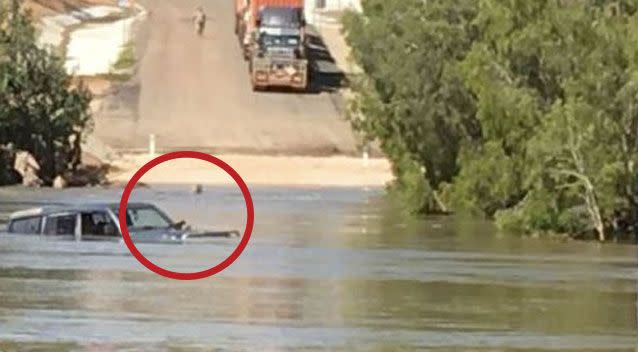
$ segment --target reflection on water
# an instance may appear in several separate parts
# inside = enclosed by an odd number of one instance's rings
[[[175,282],[155,276],[140,265],[122,244],[53,242],[39,239],[7,237],[0,238],[0,350],[177,351],[455,351],[633,351],[638,350],[638,284],[636,247],[582,243],[565,243],[496,236],[490,224],[459,222],[452,218],[406,219],[376,191],[352,189],[291,189],[255,188],[256,226],[251,242],[239,261],[217,277],[197,282]],[[206,227],[244,228],[245,214],[242,196],[230,188],[209,189],[201,198],[192,196],[187,187],[136,190],[135,199],[154,202],[178,218]],[[233,240],[224,240],[197,246],[140,245],[140,250],[156,263],[181,271],[198,270],[226,257],[237,243]],[[0,189],[0,220],[10,211],[40,203],[87,201],[118,201],[119,190],[26,191],[19,189]]]

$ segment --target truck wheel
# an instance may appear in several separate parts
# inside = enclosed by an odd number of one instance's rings
[[[269,87],[268,85],[259,85],[255,80],[251,79],[252,91],[255,92],[263,92],[268,91]]]

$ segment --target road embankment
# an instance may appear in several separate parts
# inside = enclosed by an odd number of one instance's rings
[[[222,155],[218,157],[235,169],[249,186],[284,186],[353,187],[366,186],[370,187],[383,186],[390,182],[393,178],[389,162],[384,159],[369,159],[366,163],[363,159],[343,156],[325,157],[311,157],[231,155]],[[177,159],[159,165],[147,173],[142,180],[146,184],[190,184],[221,185],[234,184],[232,178],[219,168],[204,161],[193,159]],[[124,156],[113,164],[113,169],[107,178],[111,183],[119,185],[126,184],[137,171],[146,163],[152,159],[149,155],[133,154]]]
[[[114,6],[97,5],[70,10],[63,12],[39,17],[38,25],[40,33],[38,40],[40,45],[56,49],[65,57],[65,67],[68,73],[78,76],[88,76],[105,75],[113,73],[114,67],[122,51],[134,36],[134,26],[146,16],[146,12],[144,8],[138,5],[125,9]]]

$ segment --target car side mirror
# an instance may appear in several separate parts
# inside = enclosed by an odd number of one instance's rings
[[[103,228],[103,234],[106,236],[115,236],[117,235],[117,231],[116,228],[114,224],[108,223],[110,224],[105,224]]]
[[[177,230],[183,230],[186,224],[187,223],[183,220],[178,222],[174,224],[173,223],[173,228]]]

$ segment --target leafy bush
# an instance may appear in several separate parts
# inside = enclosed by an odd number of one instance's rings
[[[13,144],[16,149],[26,150],[33,154],[41,166],[41,177],[48,182],[65,171],[75,169],[80,162],[82,136],[91,126],[92,120],[88,111],[91,98],[90,92],[83,85],[73,86],[70,76],[65,72],[63,60],[46,49],[36,46],[35,33],[29,14],[19,10],[18,1],[13,1],[11,9],[4,3],[0,3],[0,42],[3,58],[0,62],[0,145]]]
[[[440,193],[442,201],[454,210],[495,218],[502,226],[525,233],[568,232],[575,235],[593,232],[602,241],[622,231],[638,231],[638,185],[636,180],[638,156],[638,36],[638,0],[609,1],[443,0],[389,2],[381,0],[363,0],[363,14],[349,14],[344,21],[347,40],[353,48],[355,58],[364,70],[363,84],[354,85],[353,125],[370,139],[378,140],[393,163],[401,189],[421,194],[405,198],[411,202]],[[428,187],[421,187],[412,170],[420,167]],[[413,168],[402,167],[406,159],[417,164]]]
[[[122,48],[117,60],[113,65],[113,70],[123,70],[128,69],[135,65],[136,61],[134,47],[133,43],[129,42]]]

